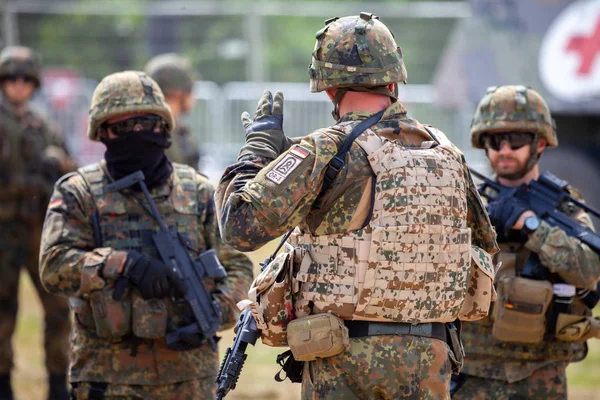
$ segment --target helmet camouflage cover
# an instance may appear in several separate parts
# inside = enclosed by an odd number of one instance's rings
[[[34,80],[36,87],[39,87],[41,82],[41,63],[39,55],[29,48],[21,46],[9,46],[4,48],[0,54],[0,81],[5,79],[8,75],[22,75]]]
[[[332,18],[326,21],[326,26],[316,33],[316,42],[309,71],[311,92],[320,92],[327,89],[334,88],[365,86],[381,86],[397,82],[406,82],[407,74],[404,64],[401,50],[396,43],[393,34],[376,16],[364,12],[357,16],[351,16],[340,18]]]
[[[502,132],[527,132],[536,134],[545,139],[548,147],[556,147],[558,143],[554,121],[547,105],[539,93],[532,89],[521,85],[507,85],[509,86],[489,87],[486,93],[479,103],[472,121],[470,131],[472,146],[476,148],[484,148],[481,138],[482,134],[486,133],[490,134]]]
[[[167,132],[169,136],[174,127],[174,120],[170,109],[158,84],[143,72],[135,71],[123,71],[106,76],[98,85],[93,94],[89,115],[88,137],[93,140],[98,141],[98,130],[104,122],[117,117],[133,113],[144,113],[153,114],[161,117],[168,123]]]
[[[192,90],[194,81],[197,79],[196,75],[192,70],[189,60],[175,53],[166,53],[154,57],[146,64],[145,71],[150,77],[156,81],[166,97],[176,91],[189,92]]]

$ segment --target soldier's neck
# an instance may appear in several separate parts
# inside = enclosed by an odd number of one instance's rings
[[[527,185],[533,180],[537,180],[539,177],[539,164],[535,164],[533,168],[525,174],[522,178],[514,180],[498,177],[498,183],[506,187],[517,187],[523,184]]]
[[[358,112],[362,111],[365,112],[376,113],[391,106],[391,101],[390,97],[376,93],[354,92],[349,91],[344,96],[339,105],[339,110],[340,116],[350,112]]]
[[[28,110],[29,106],[28,102],[16,103],[14,103],[10,101],[4,97],[2,101],[2,106],[13,114],[20,118],[21,117],[23,117]]]

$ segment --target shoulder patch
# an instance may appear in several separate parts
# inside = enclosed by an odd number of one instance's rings
[[[299,145],[296,145],[291,148],[285,156],[278,161],[276,165],[267,172],[265,178],[271,181],[278,185],[282,183],[285,179],[291,175],[294,170],[305,160],[307,156],[311,154],[309,150]]]

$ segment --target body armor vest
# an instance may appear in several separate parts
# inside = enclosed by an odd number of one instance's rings
[[[101,241],[97,246],[127,251],[134,250],[153,258],[161,259],[153,241],[153,234],[159,230],[158,224],[149,211],[149,207],[140,192],[135,195],[142,200],[143,206],[130,195],[126,195],[132,189],[126,189],[119,192],[105,192],[104,187],[111,182],[101,165],[97,163],[81,168],[79,171],[88,185],[97,209]],[[151,192],[159,212],[168,229],[175,227],[185,240],[188,249],[203,251],[199,246],[204,244],[199,241],[197,186],[195,171],[190,167],[173,163],[172,185],[164,184]],[[172,323],[176,326],[186,323],[190,315],[185,302],[174,302],[171,298],[143,300],[140,296],[133,296],[133,308],[154,310],[156,314],[166,309]]]
[[[552,360],[577,361],[582,360],[587,353],[587,347],[585,343],[575,343],[562,341],[546,335],[543,341],[534,344],[503,341],[495,339],[492,333],[492,320],[488,317],[480,321],[463,324],[461,335],[464,344],[466,359],[479,359],[489,357],[500,357],[507,361],[539,361]],[[499,243],[501,250],[495,257],[496,262],[501,261],[502,265],[496,276],[497,282],[502,279],[516,276],[518,270],[524,266],[531,252],[522,244],[515,242]],[[583,304],[578,308],[584,308]],[[498,306],[495,303],[492,307]]]
[[[423,143],[420,148],[402,146],[399,142],[385,140],[368,129],[355,140],[367,154],[370,165],[376,177],[371,203],[372,212],[369,224],[361,229],[347,233],[314,236],[309,234],[294,233],[289,241],[304,255],[296,279],[300,284],[296,301],[296,312],[298,316],[309,313],[331,312],[345,320],[361,320],[417,323],[454,321],[457,317],[466,296],[470,266],[471,230],[466,226],[467,212],[467,187],[462,163],[455,151],[431,141]]]

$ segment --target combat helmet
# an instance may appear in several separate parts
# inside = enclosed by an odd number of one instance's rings
[[[390,30],[372,14],[363,12],[358,16],[351,16],[340,18],[330,18],[325,23],[325,27],[316,33],[316,41],[309,70],[311,92],[320,92],[331,88],[343,89],[337,91],[334,101],[336,111],[340,100],[348,90],[357,91],[368,91],[380,93],[390,96],[395,101],[398,95],[389,91],[385,86],[391,83],[407,82],[407,74],[401,49],[396,43],[394,36]]]
[[[143,72],[135,71],[123,71],[106,76],[98,85],[94,91],[89,113],[88,136],[91,140],[99,141],[98,130],[103,123],[113,118],[132,113],[150,113],[161,117],[167,122],[167,132],[170,136],[175,124],[169,105],[166,101],[162,92],[156,82]]]
[[[471,123],[470,133],[472,147],[481,149],[485,148],[484,144],[481,139],[481,135],[485,133],[492,134],[500,132],[527,132],[536,134],[545,139],[549,147],[556,147],[558,143],[555,123],[551,116],[549,108],[539,93],[532,89],[521,85],[509,85],[489,87],[478,105]]]
[[[14,75],[20,75],[25,76],[33,80],[37,89],[41,83],[41,61],[39,55],[30,48],[21,46],[7,46],[0,53],[0,81],[4,80],[7,76]]]
[[[526,132],[535,134],[530,149],[530,156],[528,164],[522,174],[527,173],[539,160],[542,154],[537,152],[538,143],[540,138],[544,138],[549,148],[558,146],[555,122],[552,117],[548,106],[539,93],[528,87],[520,85],[490,86],[478,105],[471,123],[470,133],[471,143],[474,148],[486,149],[482,139],[482,134],[491,134],[505,132]]]
[[[166,97],[177,91],[188,92],[192,90],[194,82],[197,78],[196,74],[192,70],[189,60],[175,53],[166,53],[154,57],[147,63],[144,70],[150,77],[156,81]]]

